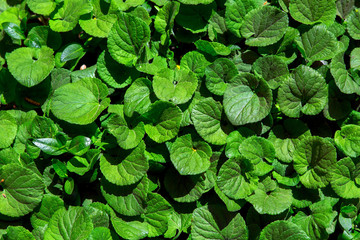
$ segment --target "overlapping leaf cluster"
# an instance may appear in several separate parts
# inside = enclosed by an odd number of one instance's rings
[[[46,239],[178,239],[360,239],[360,175],[360,3],[353,0],[193,0],[7,0],[0,3],[0,238],[13,240]]]

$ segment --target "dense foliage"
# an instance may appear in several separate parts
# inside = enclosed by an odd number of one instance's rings
[[[351,0],[177,0],[0,0],[0,239],[19,240],[66,240],[157,239],[248,239],[271,240],[360,239],[360,96],[360,1]]]

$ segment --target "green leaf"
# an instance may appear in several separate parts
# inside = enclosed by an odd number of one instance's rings
[[[144,153],[145,149],[145,143],[141,142],[135,149],[126,151],[119,149],[113,151],[108,153],[101,156],[100,161],[100,169],[103,174],[108,181],[114,184],[122,186],[131,184],[135,183],[141,179],[146,173],[149,167],[149,165]]]
[[[70,177],[67,179],[66,180],[64,184],[64,191],[67,195],[71,195],[73,193],[75,185],[74,179]]]
[[[87,159],[82,157],[76,156],[75,156],[69,160],[66,165],[66,167],[69,172],[73,172],[81,176],[82,176],[87,172],[90,170],[91,166]]]
[[[180,3],[192,5],[204,4],[205,6],[205,4],[209,4],[213,2],[215,0],[179,0]]]
[[[355,164],[351,158],[347,157],[335,163],[333,168],[330,173],[331,177],[330,180],[331,186],[333,189],[340,197],[348,199],[351,198],[359,198],[360,194],[360,188],[358,185],[360,178],[360,164],[358,163]]]
[[[115,12],[117,10],[126,11],[131,8],[134,7],[136,7],[141,5],[146,1],[144,0],[114,0],[112,1],[111,2],[111,8],[114,8]]]
[[[72,154],[80,156],[86,153],[90,148],[91,143],[91,139],[87,137],[83,136],[76,136],[70,143],[68,150]]]
[[[2,189],[0,197],[0,213],[7,216],[14,217],[18,217],[23,216],[33,211],[35,207],[37,207],[41,201],[43,196],[44,186],[43,180],[34,172],[26,168],[14,163],[15,164],[8,164],[0,168],[0,179],[5,179],[1,184]]]
[[[218,95],[223,95],[227,87],[227,83],[234,77],[238,74],[238,71],[235,65],[231,60],[224,58],[217,58],[211,65],[207,66],[205,70],[206,80],[205,82],[206,86],[211,93]]]
[[[56,89],[54,92],[51,104],[51,110],[54,115],[58,118],[67,122],[75,124],[84,125],[91,123],[98,117],[103,110],[107,108],[110,103],[110,98],[105,98],[107,94],[107,86],[98,79],[85,78],[81,80],[74,83],[66,84]]]
[[[7,23],[3,23],[2,26],[4,30],[12,39],[21,40],[25,39],[25,36],[23,32],[19,26],[17,24],[13,23],[5,22]]]
[[[180,4],[177,2],[169,2],[166,4],[160,9],[155,18],[154,26],[157,32],[161,33],[161,44],[165,46],[166,40],[166,39],[170,37],[170,33],[173,29],[174,23],[175,18],[178,13],[180,8]]]
[[[27,4],[31,11],[32,11],[35,13],[48,16],[49,15],[55,10],[56,6],[56,2],[53,0],[28,0],[27,3]]]
[[[67,171],[67,167],[65,163],[57,159],[52,159],[52,166],[57,175],[61,178],[67,178],[68,176]]]
[[[142,20],[129,14],[123,13],[118,13],[118,20],[113,26],[109,34],[107,43],[109,52],[116,61],[129,67],[135,64],[143,50],[145,44],[149,42],[150,38],[150,29],[148,25]]]
[[[360,40],[360,14],[358,9],[356,8],[351,12],[347,18],[347,30],[351,37],[356,40]]]
[[[302,228],[310,238],[311,239],[328,239],[328,234],[326,229],[331,225],[334,219],[337,215],[337,212],[333,211],[330,203],[328,200],[324,200],[315,203],[310,206],[311,214],[307,215],[301,211],[296,214],[296,215],[290,220]]]
[[[19,48],[6,55],[6,59],[8,64],[9,70],[16,80],[21,84],[27,87],[31,87],[36,85],[40,83],[48,76],[55,65],[55,61],[53,53],[53,50],[45,46],[44,46],[39,49],[37,48],[29,48],[25,47]]]
[[[256,135],[253,131],[245,127],[240,127],[235,131],[231,132],[228,136],[226,141],[227,143],[225,150],[225,155],[229,158],[236,157],[240,157],[241,155],[239,151],[239,147],[242,142],[243,141],[247,138],[251,136]]]
[[[188,134],[177,138],[170,148],[170,159],[174,165],[177,171],[182,175],[194,175],[202,173],[206,171],[210,166],[210,158],[212,155],[212,150],[210,146],[205,142],[199,141],[201,142],[193,142],[190,134]]]
[[[211,17],[212,13],[212,11],[216,9],[216,3],[212,1],[212,3],[205,5],[200,4],[198,5],[190,5],[180,4],[180,9],[178,14],[177,15],[175,20],[177,24],[194,34],[205,32],[207,31],[208,22]],[[198,39],[199,38],[195,38],[194,41]],[[193,2],[195,1],[190,1]],[[189,40],[192,41],[194,40]]]
[[[272,142],[274,146],[275,150],[275,155],[277,159],[284,162],[289,163],[293,161],[293,155],[295,150],[298,146],[302,140],[312,135],[311,134],[309,129],[304,123],[297,119],[286,119],[282,125],[277,125],[273,127],[269,134],[268,140]]]
[[[134,68],[125,66],[116,62],[110,55],[107,51],[103,51],[99,56],[97,63],[97,71],[102,80],[110,86],[114,88],[123,88],[129,85],[135,79],[139,77],[139,73]]]
[[[340,1],[336,1],[337,13],[341,18],[345,19],[347,17],[354,7],[354,4],[355,0],[338,0]]]
[[[262,182],[258,184],[258,187],[251,196],[247,197],[246,200],[252,204],[257,212],[261,214],[265,214],[274,215],[279,214],[291,207],[292,201],[292,193],[290,189],[285,189],[278,186],[276,182],[269,177],[266,177]]]
[[[151,105],[149,111],[142,116],[150,122],[145,124],[145,130],[149,137],[157,143],[161,143],[169,140],[175,137],[178,133],[180,128],[180,124],[182,119],[182,113],[180,109],[176,106],[171,103],[162,101],[158,101]]]
[[[343,52],[339,52],[341,53],[336,54],[334,58],[332,60],[330,66],[330,71],[332,75],[334,78],[336,85],[342,93],[349,94],[355,93],[360,94],[360,81],[352,77],[348,71],[344,60],[345,53]]]
[[[49,26],[37,26],[32,28],[31,28],[24,43],[26,46],[31,47],[40,48],[44,46],[47,46],[53,49],[53,50],[57,50],[61,45],[62,41],[61,36],[60,34],[51,30]]]
[[[9,240],[35,240],[35,238],[31,232],[27,229],[21,226],[10,226],[5,230],[7,230],[6,239]]]
[[[133,116],[134,112],[136,112],[140,114],[144,114],[148,110],[151,105],[151,102],[150,95],[152,91],[152,87],[151,81],[145,78],[140,78],[135,80],[132,84],[126,91],[124,97],[124,112],[126,116],[131,117]]]
[[[217,180],[217,186],[224,194],[230,198],[235,199],[244,199],[254,192],[257,186],[256,178],[249,178],[246,172],[250,170],[248,162],[245,158],[240,157],[238,158],[231,158],[224,163],[221,167],[218,173]]]
[[[91,15],[84,15],[80,18],[79,23],[79,24],[84,31],[88,34],[99,38],[104,38],[108,37],[108,35],[113,25],[117,20],[116,14],[112,14],[104,15],[100,13],[91,17]]]
[[[281,39],[285,33],[287,29],[289,20],[287,14],[275,7],[266,5],[265,6],[255,9],[251,11],[245,16],[244,21],[241,27],[241,35],[246,38],[246,44],[250,46],[267,46],[271,44],[275,43]]]
[[[351,157],[355,158],[359,156],[360,156],[359,142],[360,140],[360,126],[351,124],[343,126],[340,131],[339,130],[335,132],[334,140],[337,147],[344,153],[348,156]]]
[[[249,160],[255,165],[264,160],[271,163],[274,161],[275,157],[275,149],[272,143],[268,140],[264,138],[255,136],[251,136],[253,137],[249,137],[242,142],[239,147],[239,150],[242,155]]]
[[[254,72],[259,75],[266,80],[272,90],[278,88],[287,77],[289,75],[289,71],[287,65],[282,59],[282,58],[275,55],[268,55],[270,56],[266,56],[259,58],[254,62],[253,67]]]
[[[190,100],[196,89],[198,84],[198,80],[195,74],[188,70],[183,68],[183,69],[178,70],[164,69],[156,74],[153,79],[152,83],[154,91],[156,95],[160,100],[169,101],[173,102],[175,104],[182,104],[187,102]]]
[[[164,233],[167,229],[167,225],[170,219],[173,210],[171,206],[160,194],[154,193],[148,193],[147,206],[145,214],[143,214],[144,221],[149,224],[148,225],[148,237],[155,237],[159,236]]]
[[[272,101],[272,93],[270,88],[268,84],[262,79],[258,78],[253,75],[249,73],[240,73],[238,76],[233,78],[229,84],[224,94],[224,98],[223,102],[224,108],[226,115],[231,123],[236,126],[260,121],[266,117],[269,113],[271,109]]]
[[[144,222],[134,221],[125,221],[120,218],[116,217],[114,213],[111,216],[111,221],[114,228],[117,234],[121,237],[125,239],[134,240],[145,238],[148,234],[148,224]]]
[[[196,51],[189,51],[191,52],[187,52],[181,59],[180,65],[180,69],[182,68],[186,68],[193,72],[194,73],[199,77],[205,76],[204,75],[206,66],[210,64],[206,59],[204,55]]]
[[[295,239],[300,240],[310,240],[309,236],[297,225],[289,221],[282,220],[278,220],[271,223],[266,226],[261,232],[259,240],[274,240],[276,239],[291,240]]]
[[[226,56],[230,54],[231,52],[230,48],[226,47],[224,44],[216,42],[211,42],[203,40],[199,40],[195,42],[195,45],[197,49],[211,55],[211,56],[215,56],[219,55]]]
[[[246,14],[252,10],[258,7],[255,2],[256,1],[250,0],[230,0],[225,2],[226,9],[225,16],[226,24],[229,30],[238,37],[241,37],[240,30],[245,18]]]
[[[315,136],[313,137],[309,137],[301,141],[301,142],[295,150],[293,155],[294,165],[294,169],[298,172],[300,176],[300,180],[305,187],[313,189],[324,187],[328,184],[329,180],[328,173],[333,164],[335,164],[337,155],[336,152],[336,148],[328,141],[320,137]]]
[[[6,111],[1,111],[0,114],[0,129],[4,129],[0,132],[0,148],[6,148],[10,146],[13,142],[17,134],[18,130],[18,126],[15,118]]]
[[[316,61],[323,60],[327,60],[333,58],[337,52],[338,48],[338,43],[336,38],[334,34],[327,30],[327,27],[324,25],[316,25],[308,31],[304,33],[296,39],[296,42],[304,56],[310,63]]]
[[[111,232],[109,228],[102,227],[98,227],[93,229],[88,239],[89,240],[113,240],[113,238]]]
[[[226,142],[227,135],[221,127],[222,106],[220,102],[216,102],[213,98],[206,98],[196,103],[192,110],[191,115],[191,119],[198,134],[206,141],[212,144],[217,145],[224,145]]]
[[[136,124],[136,126],[131,126],[131,121],[129,121],[129,125],[125,119],[123,111],[123,105],[120,105],[120,112],[119,112],[115,115],[111,115],[109,121],[106,122],[106,127],[111,134],[116,137],[117,141],[117,142],[121,148],[126,149],[131,149],[136,147],[141,141],[145,134],[144,123],[142,122]]]
[[[229,239],[248,240],[248,229],[245,222],[240,213],[232,213],[227,211],[223,206],[213,205],[207,205],[195,209],[192,215],[192,219],[191,230],[192,239],[196,240],[205,239]]]
[[[54,213],[59,209],[63,207],[64,207],[64,201],[58,196],[53,195],[49,194],[45,194],[41,202],[40,207],[35,210],[31,216],[30,220],[33,227],[36,228],[47,227],[49,221]]]
[[[180,202],[193,202],[198,200],[204,193],[209,191],[214,185],[215,173],[216,170],[209,168],[205,173],[197,175],[188,175],[184,176],[179,174],[176,170],[171,168],[166,172],[164,180],[164,184],[165,188],[170,195],[175,201]]]
[[[73,206],[69,206],[68,210],[62,208],[56,211],[50,219],[48,227],[45,232],[44,239],[54,240],[63,239],[87,239],[91,233],[93,226],[91,219],[83,207]]]
[[[75,28],[81,15],[91,12],[92,8],[92,6],[89,1],[85,0],[64,0],[63,5],[51,14],[51,19],[49,20],[49,24],[51,29],[56,32],[66,32],[70,31]]]
[[[80,44],[76,43],[74,43],[69,45],[62,51],[62,53],[60,59],[63,63],[64,62],[72,60],[79,58],[83,56],[85,52],[83,48]]]
[[[309,115],[315,115],[321,112],[325,106],[327,99],[327,93],[328,91],[325,79],[323,77],[320,73],[313,69],[303,65],[301,65],[292,72],[292,76],[290,77],[280,86],[277,100],[281,110],[284,114],[290,117],[300,117],[302,113]]]
[[[111,183],[104,179],[101,180],[101,192],[107,202],[114,210],[123,215],[130,216],[136,216],[141,214],[145,212],[146,204],[146,199],[149,186],[149,180],[145,177],[139,182],[131,185],[123,186],[119,186]]]
[[[32,141],[33,144],[44,152],[45,153],[54,156],[60,155],[66,152],[65,145],[65,144],[57,139],[53,138],[39,138]]]
[[[318,22],[323,23],[327,25],[331,25],[334,21],[336,16],[336,7],[335,0],[291,0],[289,6],[290,15],[297,21],[302,23],[311,25]]]
[[[360,48],[354,48],[351,53],[350,56],[350,67],[357,70],[360,70],[360,61],[359,56],[360,52]]]

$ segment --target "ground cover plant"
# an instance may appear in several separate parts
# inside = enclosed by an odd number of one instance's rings
[[[360,2],[353,0],[177,0],[1,0],[0,8],[0,238],[12,240],[44,239],[95,240],[126,239],[254,239],[267,240],[360,239],[360,158]]]

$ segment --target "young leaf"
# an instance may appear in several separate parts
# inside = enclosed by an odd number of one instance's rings
[[[21,84],[27,87],[32,87],[40,83],[48,76],[55,65],[55,61],[53,53],[53,50],[45,46],[38,48],[28,48],[24,47],[16,49],[6,56],[6,59],[8,64],[9,70],[16,80]]]
[[[0,132],[0,148],[6,148],[10,146],[13,142],[17,134],[18,130],[18,126],[15,118],[7,112],[5,111],[1,111],[0,114],[0,129],[4,129]]]

